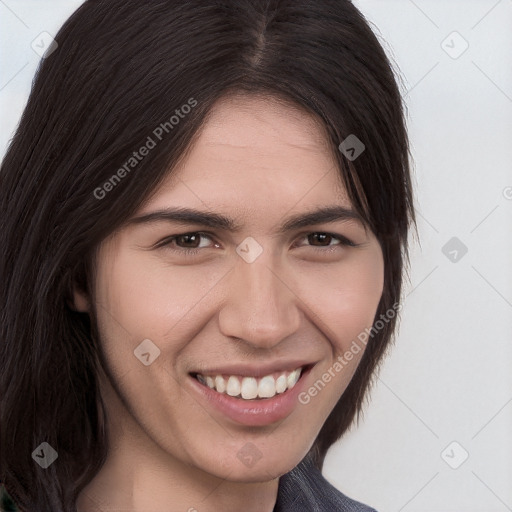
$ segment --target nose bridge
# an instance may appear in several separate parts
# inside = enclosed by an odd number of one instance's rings
[[[292,334],[299,328],[300,318],[300,312],[297,307],[295,294],[289,289],[282,273],[282,268],[269,251],[264,251],[261,255],[250,263],[241,258],[237,260],[235,267],[227,284],[224,304],[219,314],[220,329],[224,335],[239,338],[249,344],[263,348],[270,348]]]

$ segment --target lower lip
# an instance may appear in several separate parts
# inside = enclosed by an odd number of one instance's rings
[[[255,400],[246,400],[239,398],[235,398],[223,393],[220,393],[202,384],[194,376],[189,376],[192,381],[192,386],[195,392],[205,401],[211,406],[238,424],[249,426],[265,426],[281,420],[290,415],[298,403],[298,396],[305,386],[306,377],[312,369],[309,367],[302,372],[300,377],[294,387],[286,391],[271,398]]]

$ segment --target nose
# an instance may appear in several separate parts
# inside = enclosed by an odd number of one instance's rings
[[[235,266],[225,284],[223,305],[219,313],[219,323],[221,332],[226,336],[238,338],[255,348],[271,349],[299,329],[301,317],[301,312],[299,308],[300,301],[294,291],[288,272],[285,276],[281,265],[277,265],[271,261],[271,256],[263,252],[254,262],[248,263],[241,258],[236,262]]]

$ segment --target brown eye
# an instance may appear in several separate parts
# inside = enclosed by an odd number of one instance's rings
[[[312,245],[319,245],[314,243],[316,242],[314,241],[320,242],[318,243],[322,246],[329,246],[331,241],[335,238],[333,236],[327,233],[313,233],[307,236],[308,240]]]
[[[172,236],[165,239],[156,246],[161,247],[172,252],[184,255],[189,255],[191,256],[199,253],[203,249],[213,247],[207,243],[201,245],[201,240],[206,239],[212,241],[211,236],[205,233],[199,232],[191,232]]]
[[[203,235],[196,233],[192,233],[188,234],[185,234],[175,237],[175,240],[178,246],[186,248],[198,248],[198,243]]]
[[[303,239],[307,239],[309,245],[317,250],[321,251],[325,249],[331,250],[335,250],[344,246],[355,247],[359,245],[353,242],[343,235],[325,232],[314,232],[305,235]]]

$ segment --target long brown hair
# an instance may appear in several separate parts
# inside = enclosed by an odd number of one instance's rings
[[[323,122],[350,200],[381,243],[385,267],[384,291],[375,318],[389,311],[400,298],[404,271],[407,266],[407,241],[410,225],[415,224],[405,112],[393,67],[367,21],[349,0],[150,0],[87,0],[67,21],[56,36],[58,49],[41,61],[25,111],[0,169],[0,479],[23,511],[75,512],[77,496],[105,462],[108,448],[104,425],[105,409],[100,397],[97,378],[99,346],[90,317],[68,307],[73,282],[90,291],[90,271],[95,248],[133,213],[171,171],[198,132],[214,102],[231,91],[270,95],[292,102]],[[319,470],[329,447],[346,432],[359,412],[378,365],[395,331],[396,315],[371,339],[353,379],[325,423],[313,445],[312,454]],[[157,146],[119,181],[112,182],[106,197],[97,192],[160,125],[167,121],[167,128]],[[43,471],[32,459],[32,453],[44,440],[58,451],[58,461]],[[365,144],[366,150],[353,161],[337,148],[352,133]],[[197,104],[171,129],[171,117],[192,98]]]

